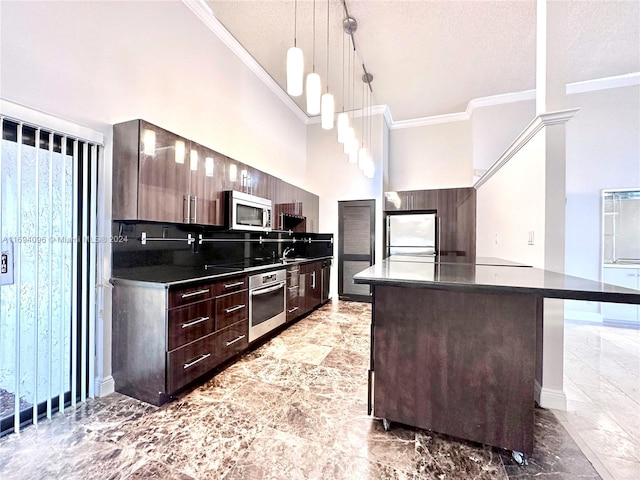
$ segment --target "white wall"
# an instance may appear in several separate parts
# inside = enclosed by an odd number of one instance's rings
[[[601,190],[607,188],[640,188],[640,85],[571,95],[567,97],[572,107],[580,107],[579,112],[567,125],[566,242],[565,270],[567,274],[601,281]],[[591,314],[599,314],[600,305],[595,302],[567,302],[567,316],[580,319],[589,319]]]
[[[474,108],[471,117],[471,123],[473,154],[473,169],[486,170],[491,166],[535,116],[535,100],[529,100]]]
[[[486,183],[477,189],[477,241],[476,250],[477,256],[484,256],[502,258],[534,266],[540,268],[544,268],[545,208],[545,140],[543,132],[540,132],[530,141]],[[528,245],[529,231],[534,231],[534,246]]]
[[[397,129],[390,130],[389,177],[388,190],[394,191],[462,187],[471,186],[473,182],[473,158],[471,122],[466,120],[457,122]]]
[[[386,144],[387,128],[382,114],[371,116],[371,151],[375,166],[375,175],[373,179],[366,179],[357,165],[349,164],[341,144],[337,142],[335,129],[330,131],[323,130],[317,122],[308,126],[307,140],[308,176],[311,190],[320,196],[320,232],[334,233],[335,244],[333,253],[337,256],[338,226],[338,201],[376,199],[376,260],[382,260],[382,219],[383,167],[387,157]],[[332,276],[332,295],[337,295],[337,268],[334,268]],[[356,121],[356,136],[360,136]]]
[[[181,2],[37,2],[0,2],[2,26],[0,95],[5,99],[106,132],[111,124],[135,118],[142,118],[248,164],[304,187],[305,181],[306,125]]]

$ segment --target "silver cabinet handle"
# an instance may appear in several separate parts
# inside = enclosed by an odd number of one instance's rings
[[[296,289],[300,287],[296,286],[298,285],[294,286],[288,287],[288,290],[291,291]]]
[[[291,313],[299,309],[299,306],[296,306],[292,308],[287,310],[288,313]]]
[[[190,223],[191,213],[191,195],[185,195],[184,197],[183,204],[184,222],[186,223]]]
[[[251,293],[252,296],[257,296],[273,292],[278,290],[284,287],[284,282],[282,282],[275,286],[253,291]]]
[[[245,304],[239,304],[241,305],[236,305],[236,306],[225,309],[225,313],[231,313],[238,310],[245,308]]]
[[[193,202],[193,215],[192,222],[195,223],[197,222],[197,196],[192,196],[191,199]]]
[[[201,355],[198,359],[197,357],[197,359],[187,363],[185,363],[183,369],[187,369],[193,366],[211,356],[211,354],[209,353]]]
[[[312,272],[312,283],[311,288],[315,289],[316,287],[316,271]]]
[[[202,289],[204,290],[200,290],[193,292],[191,292],[186,294],[182,294],[181,297],[183,299],[199,295],[207,293],[209,293],[209,289]]]
[[[294,269],[288,270],[289,273],[295,273],[299,272],[299,268]]]
[[[206,316],[208,317],[201,317],[192,321],[185,323],[182,324],[182,329],[187,328],[206,321],[210,319],[210,317]]]
[[[229,284],[225,284],[224,287],[225,289],[232,288],[238,286],[244,285],[244,281],[239,281],[241,282],[237,282]]]
[[[241,335],[233,340],[229,341],[226,342],[226,346],[229,346],[245,338],[245,335]]]

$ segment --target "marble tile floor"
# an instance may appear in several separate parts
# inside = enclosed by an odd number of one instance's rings
[[[526,468],[515,464],[508,452],[397,424],[385,433],[380,421],[366,415],[367,376],[370,305],[332,301],[234,363],[200,387],[159,408],[116,394],[89,401],[15,435],[0,438],[0,477],[4,479],[223,479],[227,480],[300,479],[502,479],[515,478],[594,479],[601,478],[551,411],[536,409],[535,449]]]
[[[607,326],[591,323],[565,321],[564,390],[567,396],[567,411],[554,411],[555,415],[594,466],[604,480],[640,480],[640,330]]]

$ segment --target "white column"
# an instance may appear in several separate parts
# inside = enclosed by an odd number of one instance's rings
[[[566,66],[567,46],[566,37],[568,2],[561,1],[537,0],[536,96],[536,111],[537,115],[566,109]],[[565,234],[566,156],[566,132],[564,123],[544,126],[545,154],[545,208],[544,269],[564,273]],[[566,398],[563,387],[564,302],[560,300],[544,300],[543,364],[542,381],[539,402],[542,407],[566,410]]]

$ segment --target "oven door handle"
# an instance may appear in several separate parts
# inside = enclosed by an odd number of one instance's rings
[[[273,292],[280,289],[284,287],[285,283],[285,282],[278,283],[280,284],[274,286],[252,291],[249,293],[253,296],[257,296]]]

